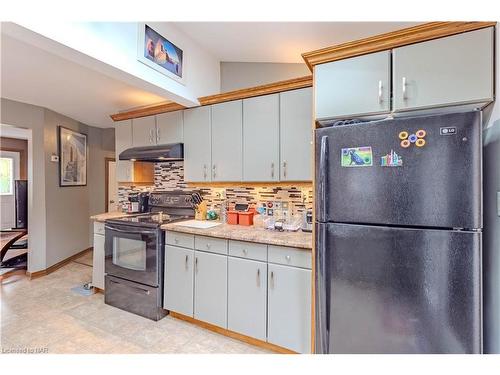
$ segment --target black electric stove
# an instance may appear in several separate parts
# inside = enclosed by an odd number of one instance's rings
[[[161,225],[175,221],[188,220],[194,218],[194,210],[192,200],[193,191],[157,191],[150,194],[148,202],[149,212],[114,219],[106,220],[105,225],[105,303],[156,321],[162,318],[168,313],[163,308],[164,252],[165,240],[165,232],[161,229]]]

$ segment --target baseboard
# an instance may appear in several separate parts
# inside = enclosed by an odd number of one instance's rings
[[[26,273],[27,273],[25,269],[14,269],[12,270],[7,272],[1,275],[0,276],[0,282],[6,279],[11,276],[18,275],[26,275]]]
[[[74,260],[75,259],[80,257],[90,251],[93,250],[93,247],[90,247],[65,259],[47,268],[48,269],[32,272],[26,272],[26,274],[30,279],[34,279],[40,277],[45,276],[53,272]]]
[[[191,317],[171,311],[169,315],[172,317],[197,325],[201,327],[225,336],[233,338],[258,347],[276,352],[282,354],[298,354],[298,353],[282,347],[251,337],[232,331],[216,326],[206,322],[201,321]]]
[[[95,292],[98,293],[104,294],[104,290],[100,288],[96,287],[94,287]]]

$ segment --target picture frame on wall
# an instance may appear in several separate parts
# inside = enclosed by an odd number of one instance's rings
[[[58,125],[58,144],[59,166],[59,187],[78,186],[87,186],[87,135]]]
[[[140,62],[157,71],[182,84],[185,84],[185,52],[169,39],[147,24],[145,23],[138,23],[138,30],[137,58]]]

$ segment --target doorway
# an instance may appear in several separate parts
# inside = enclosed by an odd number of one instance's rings
[[[7,151],[3,149],[3,141],[2,143],[2,148],[0,151],[0,195],[1,217],[0,221],[1,229],[11,229],[16,227],[16,209],[15,205],[16,201],[15,188],[15,181],[20,179],[20,152],[16,151]]]
[[[105,197],[106,201],[105,204],[106,212],[118,211],[118,188],[116,176],[116,162],[114,158],[105,158]]]

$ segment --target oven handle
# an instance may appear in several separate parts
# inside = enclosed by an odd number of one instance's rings
[[[127,230],[119,229],[113,226],[105,225],[105,229],[107,229],[121,233],[126,233],[131,234],[129,233],[138,234],[156,234],[156,230],[134,230],[131,228]]]

